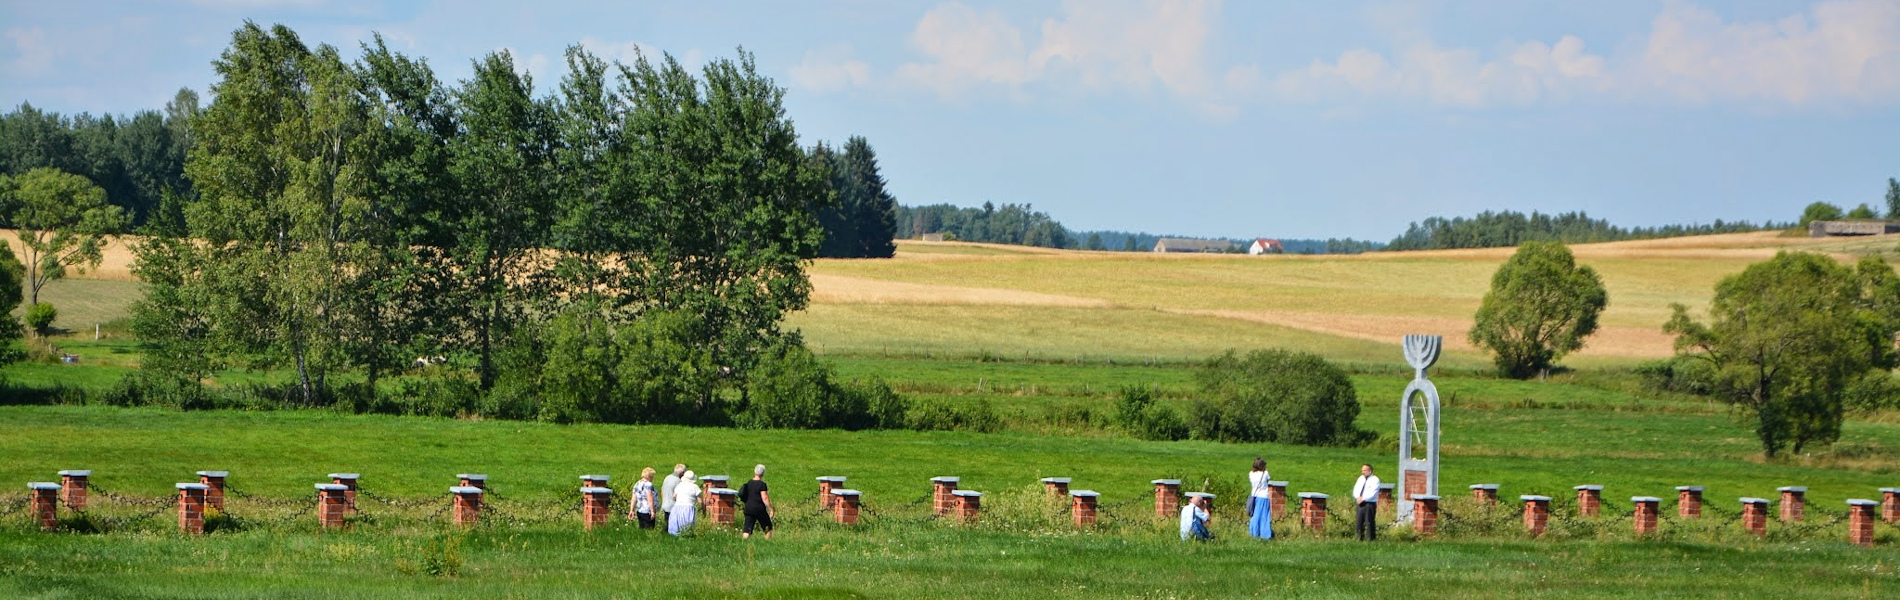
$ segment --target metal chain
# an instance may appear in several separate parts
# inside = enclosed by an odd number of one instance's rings
[[[168,497],[154,498],[141,498],[115,493],[88,482],[88,489],[107,499],[124,504],[149,506],[160,505],[172,505],[172,499]]]

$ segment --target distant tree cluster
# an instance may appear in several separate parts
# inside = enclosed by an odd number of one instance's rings
[[[811,165],[826,176],[826,183],[837,201],[820,210],[818,217],[825,236],[818,255],[827,258],[891,258],[895,251],[897,203],[885,188],[885,180],[880,173],[875,153],[865,138],[856,135],[848,139],[841,153],[821,142],[809,150]]]
[[[1843,210],[1840,206],[1826,202],[1814,202],[1804,207],[1798,226],[1805,227],[1813,221],[1844,220],[1900,219],[1900,180],[1888,178],[1884,199],[1885,211],[1884,215],[1870,203],[1862,203],[1851,209]]]
[[[1411,224],[1405,232],[1384,247],[1390,251],[1471,248],[1511,247],[1530,241],[1551,241],[1573,244],[1744,232],[1787,228],[1786,224],[1765,223],[1757,225],[1744,221],[1726,222],[1719,219],[1707,225],[1675,225],[1646,228],[1621,228],[1601,219],[1592,219],[1582,212],[1547,215],[1534,211],[1528,215],[1512,211],[1493,212],[1487,211],[1473,217],[1431,218]]]
[[[41,167],[81,176],[103,189],[105,201],[121,208],[133,227],[148,222],[166,203],[166,197],[188,197],[191,188],[184,176],[184,163],[194,141],[189,122],[200,111],[198,94],[188,89],[181,89],[162,111],[146,110],[127,116],[81,114],[69,116],[42,111],[25,103],[0,117],[0,174],[18,177]],[[12,227],[11,215],[0,215],[0,226]]]
[[[1005,204],[1000,207],[986,201],[980,208],[960,207],[949,204],[918,206],[898,206],[895,212],[896,224],[912,238],[928,233],[941,233],[958,241],[1009,244],[1055,248],[1076,248],[1074,234],[1046,213],[1034,210],[1030,204]]]

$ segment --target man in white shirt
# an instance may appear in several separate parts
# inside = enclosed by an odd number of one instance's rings
[[[1193,496],[1182,507],[1182,514],[1180,526],[1182,540],[1208,540],[1213,538],[1207,527],[1209,515],[1205,507],[1205,496]]]
[[[1378,494],[1381,481],[1373,472],[1373,468],[1368,464],[1361,464],[1361,474],[1354,486],[1352,494],[1355,504],[1355,532],[1358,540],[1373,541],[1376,537],[1376,526]]]

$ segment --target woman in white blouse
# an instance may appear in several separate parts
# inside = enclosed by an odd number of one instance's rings
[[[696,474],[689,469],[683,475],[675,491],[675,497],[668,519],[668,534],[677,536],[693,525],[696,519],[696,504],[701,491],[696,481]]]
[[[1270,476],[1263,458],[1257,456],[1249,476],[1251,487],[1251,493],[1248,500],[1250,509],[1249,534],[1259,539],[1271,539],[1273,535],[1271,526],[1272,510],[1270,487]]]

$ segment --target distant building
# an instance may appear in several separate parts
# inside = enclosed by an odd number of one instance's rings
[[[1233,247],[1233,242],[1226,240],[1210,240],[1175,238],[1160,238],[1154,248],[1154,252],[1167,253],[1218,253],[1230,251]]]
[[[1900,222],[1881,220],[1839,220],[1835,221],[1812,221],[1809,225],[1809,237],[1860,236],[1880,235],[1895,233],[1900,233]]]
[[[926,233],[921,235],[921,241],[930,242],[940,242],[945,241],[945,235],[942,233]]]
[[[1274,254],[1280,254],[1285,252],[1283,245],[1279,240],[1261,238],[1253,241],[1249,246],[1247,252],[1251,255]]]

